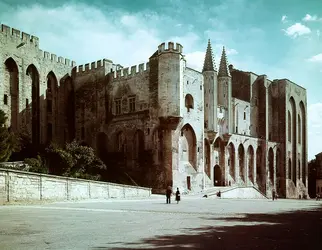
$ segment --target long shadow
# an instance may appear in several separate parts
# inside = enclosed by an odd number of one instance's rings
[[[153,238],[144,239],[138,242],[132,243],[124,243],[124,247],[114,248],[103,246],[92,248],[98,250],[106,249],[115,250],[126,249],[130,250],[143,249],[147,250],[154,249],[164,250],[177,249],[222,249],[226,250],[235,249],[243,249],[247,250],[254,249],[281,249],[285,250],[292,249],[303,249],[318,250],[322,249],[322,205],[312,210],[302,210],[284,213],[274,214],[244,214],[240,216],[223,218],[199,218],[202,220],[214,220],[214,226],[185,229],[185,234],[160,236]],[[220,226],[215,227],[217,221]],[[223,223],[228,223],[223,227]]]

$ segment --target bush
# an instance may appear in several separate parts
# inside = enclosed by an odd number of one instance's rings
[[[48,174],[48,169],[42,158],[38,155],[37,158],[26,158],[23,162],[29,166],[28,170],[31,172],[34,172]]]
[[[0,162],[7,162],[10,157],[12,153],[19,150],[19,143],[17,137],[10,131],[8,129],[6,125],[6,122],[8,118],[3,110],[0,110]]]
[[[46,158],[48,162],[50,173],[60,175],[78,178],[83,178],[97,180],[101,180],[102,171],[106,170],[105,164],[95,155],[95,151],[90,147],[80,145],[78,142],[74,141],[70,143],[67,143],[65,148],[61,148],[57,145],[53,143],[46,149]]]

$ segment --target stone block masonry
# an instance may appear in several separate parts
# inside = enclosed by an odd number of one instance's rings
[[[80,179],[64,177],[28,172],[5,169],[0,169],[0,204],[4,204],[8,202],[35,201],[40,201],[44,200],[53,201],[76,200],[91,199],[129,198],[134,197],[149,197],[151,194],[151,188],[138,187],[118,184]]]

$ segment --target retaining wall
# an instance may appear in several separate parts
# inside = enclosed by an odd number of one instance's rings
[[[94,199],[124,198],[137,197],[149,197],[151,194],[151,189],[149,188],[110,183],[57,176],[7,169],[0,169],[0,204],[15,201],[34,201],[47,200],[56,201],[71,200]]]

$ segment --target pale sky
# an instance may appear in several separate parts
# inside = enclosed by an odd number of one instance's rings
[[[322,1],[316,0],[273,0],[269,1],[259,0],[224,0],[220,1],[182,0],[116,0],[66,1],[0,0],[0,22],[40,38],[40,48],[75,61],[79,64],[83,64],[105,58],[109,59],[126,67],[144,62],[154,53],[160,43],[170,41],[182,43],[188,66],[201,70],[203,63],[208,38],[211,39],[217,64],[224,44],[228,53],[228,61],[241,70],[251,71],[257,74],[266,74],[269,79],[286,78],[306,88],[308,95],[308,127],[309,159],[314,159],[314,155],[322,151],[322,107],[322,39],[320,33],[322,29]]]

